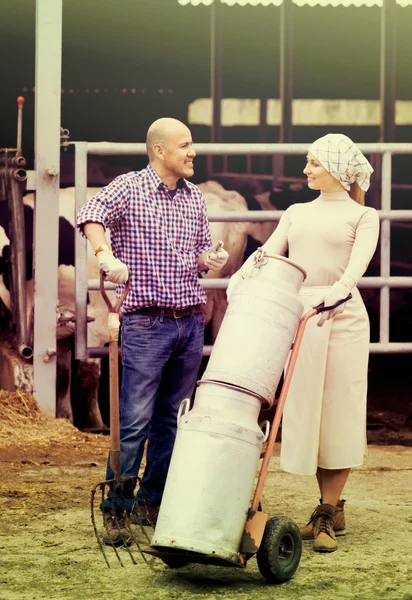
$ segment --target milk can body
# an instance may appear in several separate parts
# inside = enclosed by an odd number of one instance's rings
[[[248,276],[235,287],[218,335],[206,370],[202,379],[210,381],[219,381],[226,382],[250,391],[258,395],[271,405],[295,335],[303,310],[303,305],[299,296],[299,291],[306,275],[300,267],[285,257],[262,254],[260,261],[252,267]]]
[[[201,382],[196,394],[193,409],[179,419],[177,434],[159,514],[152,543],[153,547],[174,548],[212,555],[229,560],[236,560],[254,485],[256,470],[264,438],[264,434],[257,423],[261,402],[257,397],[244,391],[220,384]]]

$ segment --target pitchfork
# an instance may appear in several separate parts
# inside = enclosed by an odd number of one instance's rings
[[[108,307],[109,355],[110,395],[110,447],[109,458],[110,466],[114,474],[114,479],[103,481],[94,486],[91,493],[91,518],[96,538],[107,565],[111,568],[104,548],[104,544],[97,528],[94,509],[96,492],[100,489],[101,507],[102,509],[107,490],[111,490],[112,512],[114,523],[120,533],[120,527],[115,508],[115,485],[120,483],[120,491],[127,530],[131,540],[135,542],[144,560],[148,563],[148,560],[142,551],[139,542],[134,534],[130,525],[130,520],[124,505],[124,482],[131,484],[139,482],[141,486],[141,479],[137,476],[121,477],[120,442],[119,390],[118,361],[118,345],[120,325],[119,310],[129,291],[130,283],[129,279],[122,294],[113,306],[106,292],[104,284],[105,278],[104,272],[100,270],[100,292]],[[115,544],[111,540],[111,545],[121,566],[124,566]],[[127,544],[124,544],[133,564],[137,564]],[[147,542],[151,542],[143,526],[141,527]]]

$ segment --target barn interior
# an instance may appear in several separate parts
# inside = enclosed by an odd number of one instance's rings
[[[412,225],[412,80],[410,70],[412,51],[412,0],[121,0],[16,0],[0,6],[0,53],[3,59],[0,84],[0,597],[5,600],[98,600],[105,594],[116,600],[150,600],[154,598],[252,600],[275,597],[279,600],[412,600],[410,558],[411,554],[412,340],[412,247],[409,239]],[[134,565],[123,547],[118,551],[125,565],[120,569],[113,552],[108,571],[97,546],[90,517],[90,488],[104,477],[110,440],[109,379],[106,308],[100,297],[94,253],[74,230],[75,209],[119,174],[146,167],[145,134],[150,123],[163,115],[177,118],[190,126],[197,154],[193,182],[204,189],[219,182],[232,198],[232,205],[222,202],[210,214],[211,227],[247,229],[244,254],[234,256],[240,263],[270,235],[287,206],[314,199],[301,173],[308,144],[328,132],[341,132],[351,137],[367,155],[376,172],[365,202],[378,210],[381,223],[380,244],[359,287],[371,320],[367,428],[368,454],[363,465],[354,468],[345,490],[348,536],[339,540],[339,550],[328,557],[312,552],[311,541],[304,542],[301,564],[294,578],[285,584],[269,587],[252,561],[245,570],[199,564],[171,570],[158,561],[148,565],[137,551]],[[280,470],[280,445],[276,442],[261,503],[268,514],[284,514],[304,525],[318,493],[315,477],[296,476]],[[200,375],[206,366],[226,307],[225,294],[229,273],[204,279],[210,314]],[[235,220],[224,220],[238,206],[244,206]],[[262,411],[258,420],[273,419],[273,410]]]
[[[409,238],[412,183],[410,165],[412,122],[412,85],[408,70],[411,42],[408,32],[412,21],[412,4],[406,1],[322,3],[310,2],[250,2],[168,0],[128,1],[120,11],[111,1],[63,2],[60,15],[45,3],[22,0],[2,8],[1,35],[2,54],[13,56],[4,66],[0,97],[2,162],[11,168],[2,170],[2,207],[15,206],[14,240],[22,244],[14,251],[20,262],[14,270],[4,253],[3,274],[22,313],[28,311],[22,288],[34,260],[47,297],[56,292],[57,280],[50,283],[50,264],[45,257],[58,248],[57,208],[50,214],[50,202],[59,196],[56,187],[72,189],[75,184],[76,140],[97,145],[87,157],[87,187],[101,188],[121,173],[145,167],[144,138],[149,123],[165,114],[187,122],[199,147],[194,183],[213,179],[238,192],[251,202],[252,210],[261,209],[255,197],[268,193],[276,210],[313,198],[303,186],[301,153],[259,153],[257,144],[306,144],[324,133],[339,131],[352,137],[360,144],[395,144],[389,167],[390,184],[383,178],[383,151],[369,154],[377,175],[366,202],[380,210],[389,210],[392,216],[386,223],[388,248],[379,247],[365,277],[382,278],[376,287],[362,288],[371,321],[370,390],[370,434],[391,437],[393,431],[411,430],[410,359],[412,332],[409,314],[412,260]],[[42,297],[38,295],[28,320],[18,316],[15,299],[12,316],[3,302],[3,388],[38,392],[40,406],[52,415],[59,389],[68,385],[65,367],[56,364],[55,350],[62,343],[50,329],[50,318],[39,312]],[[21,203],[34,186],[34,173],[42,167],[34,155],[50,143],[50,134],[44,134],[45,123],[53,121],[62,131],[52,162],[58,176],[51,174],[47,190],[37,186],[37,215]],[[59,89],[61,102],[54,112],[36,110],[36,98],[45,106],[44,96],[53,90]],[[76,368],[70,370],[72,401],[89,393],[87,384],[80,384]],[[99,406],[107,426],[107,373],[104,368],[99,385]],[[42,28],[42,9],[57,20],[57,40]],[[72,406],[74,423],[82,429],[91,426],[77,401]],[[34,241],[46,230],[52,233],[50,246],[29,253]],[[16,97],[23,96],[20,149],[16,140],[17,110]],[[39,35],[57,50],[56,61],[42,55]],[[74,317],[60,314],[58,337],[64,327],[79,330]],[[119,154],[100,153],[98,142],[114,141]],[[20,154],[25,161],[19,175],[9,161]],[[226,151],[208,152],[208,144],[227,144]],[[238,144],[250,145],[251,153],[232,152]],[[169,41],[167,55],[155,40]],[[26,217],[26,236],[16,235]],[[205,363],[213,340],[211,330],[205,353]],[[383,326],[382,303],[386,306],[388,324]],[[137,149],[125,152],[121,144],[135,144]],[[166,18],[159,24],[156,18],[160,11]],[[79,347],[75,345],[71,354],[79,357]]]

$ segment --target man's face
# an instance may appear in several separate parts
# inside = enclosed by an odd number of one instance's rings
[[[163,146],[164,168],[168,172],[179,179],[192,177],[194,173],[193,160],[196,155],[193,146],[192,137],[189,129],[183,126],[177,131],[171,133],[165,141]]]

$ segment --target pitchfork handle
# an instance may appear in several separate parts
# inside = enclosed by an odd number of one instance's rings
[[[105,273],[100,269],[100,292],[107,305],[109,313],[109,361],[110,383],[110,449],[109,458],[110,466],[114,474],[115,481],[119,483],[121,476],[120,443],[119,393],[118,374],[118,349],[119,327],[119,316],[116,317],[114,323],[110,321],[113,312],[118,315],[122,303],[129,292],[130,284],[130,278],[126,283],[124,291],[113,306],[107,294],[104,285]]]
[[[112,303],[108,296],[104,286],[105,279],[106,275],[102,269],[100,271],[100,291],[103,298],[108,308],[109,312],[118,313],[122,304],[126,297],[129,291],[130,287],[130,271],[129,274],[129,278],[127,281],[123,292],[114,305]]]

